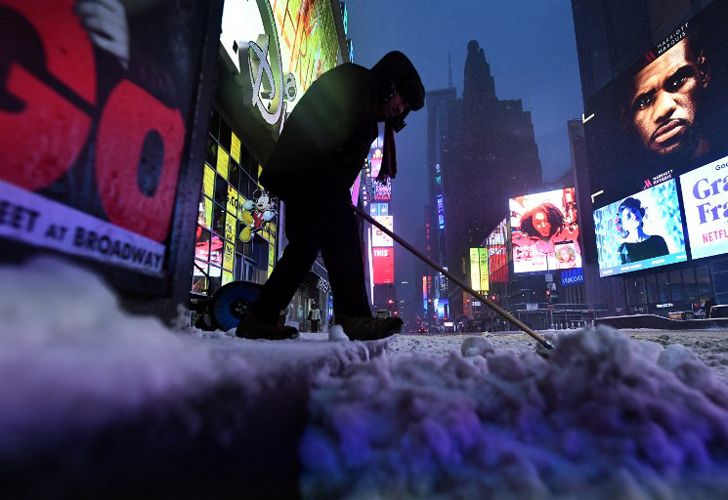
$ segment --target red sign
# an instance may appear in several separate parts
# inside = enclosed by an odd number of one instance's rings
[[[372,247],[373,279],[374,284],[394,284],[394,251],[393,247]]]
[[[0,232],[1,237],[77,255],[161,277],[171,227],[187,129],[185,125],[198,76],[189,69],[197,67],[205,26],[167,21],[172,12],[170,4],[155,4],[155,13],[147,13],[151,22],[117,0],[112,0],[95,9],[74,0],[1,0],[0,26],[13,25],[14,41],[4,47],[0,69],[0,196],[18,209],[34,214],[34,225]],[[191,3],[187,15],[206,11],[207,7],[201,2]]]

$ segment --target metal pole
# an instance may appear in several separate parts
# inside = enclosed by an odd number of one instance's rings
[[[381,230],[395,241],[433,268],[444,275],[462,289],[484,303],[502,317],[530,336],[546,348],[550,350],[554,348],[553,344],[547,340],[519,319],[513,316],[499,305],[474,290],[458,278],[431,259],[419,251],[406,241],[395,234],[358,207],[351,205],[356,214]]]

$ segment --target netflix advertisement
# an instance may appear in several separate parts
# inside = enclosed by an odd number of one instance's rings
[[[684,12],[675,9],[674,22],[668,36],[652,47],[645,47],[642,54],[616,78],[589,99],[584,118],[591,189],[595,208],[600,208],[670,178],[674,178],[728,155],[728,136],[725,125],[728,114],[728,66],[725,61],[728,50],[728,32],[725,27],[728,16],[728,1],[711,3],[690,20],[683,19]],[[670,6],[665,6],[663,15],[666,20],[672,15]]]
[[[169,272],[170,235],[181,225],[172,223],[178,206],[178,186],[182,174],[187,180],[189,140],[201,74],[206,32],[216,10],[210,2],[181,0],[0,0],[0,201],[0,238],[87,258],[114,268],[121,268],[161,279]],[[193,213],[197,203],[196,195],[190,203]],[[194,229],[187,237],[194,244]],[[188,167],[200,170],[200,163]]]
[[[693,259],[698,259],[728,252],[728,156],[727,156],[680,176],[681,190],[691,255]]]
[[[393,247],[372,247],[373,282],[375,285],[388,284],[394,284],[394,251]]]

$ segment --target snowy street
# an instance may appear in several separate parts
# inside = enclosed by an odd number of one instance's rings
[[[663,332],[647,331],[620,332],[609,328],[543,333],[558,345],[548,360],[536,354],[535,343],[524,334],[398,335],[378,343],[329,342],[326,334],[305,333],[297,340],[281,342],[240,340],[222,332],[209,333],[187,328],[169,329],[155,319],[134,317],[120,310],[110,289],[93,275],[55,260],[37,259],[20,268],[0,267],[0,279],[14,286],[3,288],[0,304],[0,480],[16,498],[162,496],[194,497],[417,498],[722,498],[728,493],[728,333],[724,331]]]

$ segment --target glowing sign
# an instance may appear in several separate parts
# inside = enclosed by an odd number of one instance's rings
[[[372,227],[372,247],[393,247],[393,239],[377,227]],[[374,219],[388,229],[393,232],[393,216],[374,216]]]
[[[444,195],[438,194],[436,198],[438,222],[438,226],[440,230],[445,230],[445,223],[444,200]]]
[[[394,283],[394,249],[390,247],[380,248],[372,247],[372,257],[373,279],[374,284],[390,284]]]

